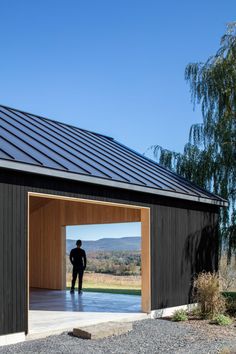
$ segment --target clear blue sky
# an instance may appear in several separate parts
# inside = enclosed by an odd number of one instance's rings
[[[200,111],[193,112],[188,88],[184,80],[184,69],[189,62],[204,61],[218,49],[220,37],[224,33],[227,23],[235,20],[236,8],[236,0],[178,0],[167,1],[151,0],[44,0],[1,0],[0,5],[1,20],[0,25],[0,103],[46,116],[88,129],[109,135],[142,153],[151,145],[158,144],[170,149],[181,151],[187,140],[190,124],[201,121]]]
[[[133,237],[141,237],[141,223],[134,222],[132,223],[124,223],[112,224],[96,225],[92,225],[68,226],[66,229],[67,234],[67,238],[78,240],[78,239],[85,240],[97,240],[103,238],[110,238]]]
[[[220,37],[225,30],[226,23],[235,20],[236,8],[235,0],[162,1],[154,0],[49,0],[32,1],[26,0],[1,0],[0,5],[1,18],[0,25],[1,52],[0,59],[0,103],[47,116],[85,128],[110,135],[142,153],[152,144],[158,144],[171,149],[181,150],[186,141],[191,123],[201,120],[200,113],[193,113],[188,87],[184,80],[185,65],[192,61],[204,60],[218,48]]]

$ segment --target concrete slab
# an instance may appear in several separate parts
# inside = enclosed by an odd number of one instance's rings
[[[148,318],[148,315],[144,313],[104,313],[84,312],[80,313],[76,312],[54,311],[29,311],[29,333],[26,338],[28,340],[37,339],[56,334],[60,334],[66,331],[70,332],[75,328],[82,328],[86,327],[90,325],[96,325],[101,323],[114,322],[131,322],[141,320]]]
[[[101,339],[113,336],[115,336],[130,332],[133,328],[133,327],[132,323],[128,322],[124,323],[116,322],[108,322],[104,324],[104,323],[96,325],[89,326],[82,328],[74,328],[73,331],[73,335],[80,338],[85,339]]]
[[[73,330],[73,328],[82,328],[91,325],[96,325],[101,323],[114,322],[131,322],[148,318],[147,314],[141,312],[141,297],[132,295],[109,294],[99,293],[83,293],[82,297],[77,294],[72,295],[67,291],[36,290],[30,293],[29,329],[29,333],[26,338],[28,340],[42,338],[51,335]]]

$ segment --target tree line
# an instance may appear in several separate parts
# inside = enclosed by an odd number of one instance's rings
[[[98,251],[94,252],[87,253],[87,266],[86,271],[90,272],[99,273],[109,274],[122,276],[135,275],[140,275],[141,269],[141,256],[140,251]],[[73,270],[69,260],[69,258],[67,255],[67,273],[69,273]]]

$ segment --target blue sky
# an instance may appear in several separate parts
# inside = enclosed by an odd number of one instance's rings
[[[184,80],[184,69],[189,62],[204,61],[218,49],[220,37],[224,33],[227,23],[235,20],[236,6],[235,0],[200,0],[196,1],[182,0],[161,1],[157,0],[47,0],[0,0],[0,41],[1,45],[0,66],[0,103],[27,111],[46,116],[81,127],[109,135],[142,153],[155,143],[169,149],[181,151],[188,138],[189,127],[192,123],[202,121],[199,109],[194,112],[190,99],[189,89]]]
[[[199,112],[193,112],[188,88],[184,80],[184,68],[190,61],[206,60],[218,47],[220,36],[224,33],[227,22],[233,21],[236,11],[236,0],[161,1],[155,0],[52,0],[48,1],[16,0],[1,0],[0,5],[1,18],[0,25],[0,41],[1,45],[0,68],[1,72],[0,103],[44,115],[85,128],[110,135],[142,153],[152,144],[158,144],[171,149],[181,150],[188,137],[190,124],[201,120]]]
[[[101,238],[115,238],[141,236],[141,223],[134,222],[132,223],[122,223],[112,224],[96,225],[92,225],[68,226],[66,229],[67,234],[67,238],[78,240],[78,239],[85,240],[97,240]]]

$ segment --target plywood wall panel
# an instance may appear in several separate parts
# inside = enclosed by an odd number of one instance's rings
[[[141,284],[142,302],[142,310],[145,312],[149,312],[151,309],[151,285],[150,262],[150,210],[148,209],[141,209],[141,230],[142,234],[141,243],[141,264],[142,280]]]
[[[121,207],[117,207],[104,205],[89,203],[72,202],[63,200],[58,200],[53,202],[59,206],[60,210],[60,220],[63,225],[82,225],[107,223],[126,222],[131,222],[140,221],[140,212],[138,209],[134,209]]]
[[[29,282],[31,287],[54,289],[62,289],[62,273],[62,268],[63,266],[61,257],[63,245],[61,234],[60,215],[59,206],[52,201],[38,209],[30,213],[29,251],[30,256],[29,273]]]

